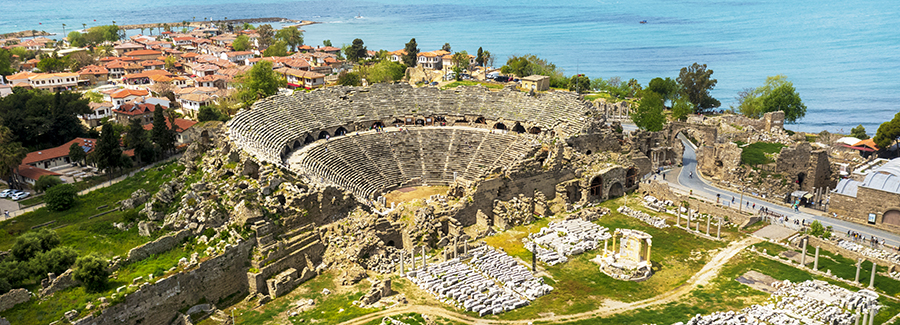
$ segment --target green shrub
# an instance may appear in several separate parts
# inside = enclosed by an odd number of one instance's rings
[[[48,209],[55,211],[63,211],[68,209],[75,205],[78,191],[72,184],[62,184],[49,188],[44,196]]]
[[[83,283],[88,290],[96,292],[104,290],[107,285],[109,274],[107,267],[108,263],[106,260],[93,253],[92,254],[78,258],[76,262],[76,268],[73,274],[73,278]]]
[[[47,175],[43,175],[35,182],[34,187],[35,191],[39,192],[43,192],[52,187],[58,185],[63,184],[63,182],[60,178],[53,176]]]
[[[17,238],[10,252],[17,261],[27,261],[36,256],[38,253],[48,251],[59,245],[61,241],[59,236],[54,231],[47,229],[42,229],[35,232],[29,232],[22,235]]]
[[[30,271],[31,278],[40,278],[45,276],[49,273],[61,274],[74,264],[78,256],[77,252],[70,247],[58,247],[49,251],[38,254],[37,256],[29,261]]]
[[[12,289],[10,283],[4,278],[0,278],[0,295],[4,294]]]

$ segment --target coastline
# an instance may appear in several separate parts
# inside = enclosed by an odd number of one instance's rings
[[[9,38],[28,38],[42,36],[50,36],[55,34],[44,31],[30,30],[14,32],[0,34],[0,39]]]
[[[176,22],[158,23],[130,24],[120,25],[118,29],[131,30],[145,28],[162,28],[165,24],[172,28],[185,27],[198,27],[212,22],[219,23],[230,23],[235,24],[277,22],[291,22],[295,24],[286,27],[290,27],[294,26],[298,27],[321,23],[315,21],[290,19],[278,17],[267,17],[263,18],[231,19],[226,20],[204,21],[199,21],[187,22],[187,26],[183,24],[187,21]]]

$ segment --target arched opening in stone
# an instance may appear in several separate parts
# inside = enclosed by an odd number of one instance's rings
[[[620,197],[624,195],[624,189],[620,182],[614,182],[610,188],[609,193],[609,197],[610,199]]]
[[[496,129],[503,130],[507,130],[507,128],[504,123],[499,122],[495,124],[493,128]]]
[[[341,126],[342,127],[338,127],[335,131],[335,136],[341,136],[345,135],[348,131],[345,128]]]
[[[324,130],[320,132],[317,138],[320,139],[325,139],[331,136],[330,135],[326,130],[325,132]]]
[[[415,122],[415,124],[419,126],[423,126],[425,125],[425,121],[422,119],[416,119]]]
[[[804,180],[805,182],[806,174],[803,172],[802,172],[797,175],[797,184],[802,187]]]
[[[299,140],[295,140],[292,145],[292,149],[296,149],[302,146],[302,145]]]
[[[900,226],[900,210],[887,210],[883,215],[882,222],[883,224],[887,224],[895,226]]]
[[[315,140],[308,132],[304,140],[304,144],[308,144],[314,142]]]
[[[513,131],[517,133],[525,133],[526,131],[524,127],[519,123],[516,123],[512,129],[512,131]]]
[[[636,183],[637,173],[637,168],[635,167],[631,167],[627,169],[626,174],[626,183],[625,188],[629,188],[633,187]]]
[[[372,124],[372,128],[383,128],[384,126],[384,124],[382,122],[378,121],[379,122],[375,122]]]
[[[485,118],[483,117],[480,117],[476,118],[476,119],[474,123],[479,124],[486,124]]]
[[[529,127],[528,132],[530,134],[539,134],[541,133],[541,129],[538,127],[535,126],[530,128]]]
[[[599,199],[602,197],[603,187],[603,182],[602,177],[598,175],[593,178],[590,183],[589,192],[591,199]]]
[[[572,203],[580,201],[582,193],[580,189],[573,184],[566,185],[566,196],[568,200],[568,202]]]
[[[209,133],[207,130],[203,130],[205,131],[202,131],[200,136],[201,142],[201,144],[206,145],[210,143],[210,138]]]
[[[405,124],[403,120],[401,119],[396,119],[391,123],[396,126],[397,125],[403,125]]]
[[[588,150],[584,153],[587,155],[591,155],[592,153],[592,151],[590,150]]]
[[[395,247],[395,242],[393,240],[389,240],[387,243],[387,245],[391,247]]]

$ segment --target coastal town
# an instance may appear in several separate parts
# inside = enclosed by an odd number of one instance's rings
[[[40,35],[0,39],[0,265],[0,325],[213,324],[842,324],[893,324],[900,316],[900,175],[900,113],[871,136],[861,125],[847,134],[794,132],[784,127],[803,118],[808,110],[788,77],[775,74],[759,87],[740,94],[739,105],[726,110],[709,92],[717,85],[712,68],[699,62],[683,67],[677,76],[659,76],[643,86],[636,80],[569,75],[535,54],[495,58],[488,49],[419,48],[415,39],[390,49],[369,49],[361,38],[309,45],[301,28],[314,22],[270,19],[84,27],[56,40]]]

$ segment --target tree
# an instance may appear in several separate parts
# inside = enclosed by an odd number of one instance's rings
[[[250,48],[250,40],[248,36],[244,34],[240,35],[234,40],[232,44],[232,48],[236,51],[244,51]]]
[[[174,56],[170,55],[165,57],[164,66],[166,70],[170,71],[174,71],[177,60]]]
[[[533,69],[530,62],[524,57],[512,56],[507,61],[506,65],[501,67],[501,72],[505,74],[511,74],[521,78],[531,75]]]
[[[146,131],[141,123],[140,119],[131,119],[125,131],[126,133],[124,140],[126,148],[133,148],[138,161],[139,163],[145,161],[152,161],[156,153],[152,145],[147,138]]]
[[[225,121],[229,118],[227,115],[220,112],[217,107],[204,105],[199,108],[198,119],[200,122],[213,121]]]
[[[283,57],[288,55],[287,50],[287,44],[282,40],[276,41],[270,46],[263,51],[262,56],[266,57],[267,56],[272,56]]]
[[[89,52],[83,51],[79,51],[68,55],[64,58],[64,61],[68,62],[68,66],[71,71],[75,72],[86,66],[94,64],[94,58]]]
[[[877,130],[873,140],[878,148],[882,150],[889,148],[900,135],[900,113],[897,113],[892,120],[882,123]]]
[[[56,232],[45,228],[37,231],[28,232],[16,238],[10,252],[15,259],[19,261],[27,261],[34,257],[41,252],[48,251],[58,246],[62,242]]]
[[[369,83],[380,83],[396,81],[402,79],[405,73],[405,66],[397,62],[393,62],[389,60],[386,60],[379,62],[374,65],[360,68],[361,73]]]
[[[406,54],[402,55],[401,60],[402,58],[402,63],[408,67],[415,67],[417,63],[418,56],[419,50],[415,38],[412,38],[409,42],[405,44],[405,48]]]
[[[346,59],[350,61],[357,62],[367,56],[367,49],[364,45],[363,39],[355,38],[349,47],[347,47],[345,51],[344,50]]]
[[[818,221],[813,221],[811,225],[810,226],[809,233],[810,235],[827,239],[831,236],[831,231]]]
[[[77,259],[78,255],[76,251],[70,247],[57,247],[47,251],[38,253],[35,257],[28,261],[31,277],[44,277],[49,273],[61,274],[74,264]]]
[[[27,155],[27,151],[19,142],[13,142],[13,135],[9,128],[0,125],[0,175],[5,179],[13,180],[12,181],[11,187],[16,188],[20,187],[16,182],[19,177],[12,177],[13,174],[17,173],[17,169]]]
[[[259,36],[257,40],[259,48],[268,48],[272,44],[273,38],[275,34],[274,30],[270,24],[264,24],[259,26],[257,32]]]
[[[484,52],[482,48],[483,47],[479,47],[476,54],[476,58],[475,60],[478,65],[483,67],[484,65],[485,60],[484,59]]]
[[[120,156],[122,155],[122,151],[119,146],[119,139],[113,128],[112,122],[103,123],[100,137],[95,148],[91,154],[99,169],[104,170],[111,179],[112,171],[120,166]]]
[[[449,43],[445,43],[442,47],[442,50],[449,52],[452,52],[451,47]]]
[[[296,27],[287,27],[289,28],[284,28],[278,31],[276,35],[277,38],[285,42],[290,47],[292,52],[296,50],[297,47],[303,44],[303,33]]]
[[[788,82],[777,87],[767,96],[763,100],[763,111],[768,112],[783,111],[785,115],[785,121],[788,122],[793,123],[805,116],[807,108],[790,82]]]
[[[80,162],[84,160],[86,156],[86,153],[82,146],[77,143],[72,143],[69,148],[69,150],[68,154],[71,161],[76,163]]]
[[[87,45],[85,39],[84,35],[80,32],[76,31],[71,31],[67,36],[68,39],[71,46],[76,47],[82,47],[86,45]]]
[[[160,151],[164,156],[174,150],[177,135],[174,129],[175,127],[174,119],[170,118],[168,123],[165,110],[158,103],[155,107],[154,112],[153,123],[150,136],[152,140],[158,147]],[[170,130],[169,124],[173,125]]]
[[[55,176],[47,175],[42,175],[35,182],[34,187],[33,185],[34,190],[40,193],[56,185],[63,184],[62,180]]]
[[[74,185],[68,184],[61,184],[49,188],[44,196],[44,200],[48,208],[53,211],[64,211],[75,205],[78,192]]]
[[[323,42],[323,46],[330,47],[332,46],[332,44],[331,40],[324,40]]]
[[[658,77],[653,79],[652,79],[648,85],[647,89],[661,95],[665,101],[671,101],[673,105],[679,91],[678,87],[679,87],[678,83],[674,80],[668,77],[664,79]]]
[[[482,66],[493,66],[494,64],[494,57],[492,57],[490,52],[488,51],[484,51],[482,56],[483,58],[483,62]]]
[[[632,112],[631,117],[636,126],[642,129],[654,132],[662,130],[665,123],[665,116],[663,113],[663,109],[664,109],[662,96],[652,91],[645,91],[636,109]]]
[[[286,80],[277,73],[273,71],[273,65],[271,61],[261,60],[240,78],[239,88],[239,96],[248,106],[257,100],[276,94],[279,87],[286,87]]]
[[[565,77],[563,70],[559,68],[554,64],[531,54],[521,56],[512,56],[507,60],[507,64],[501,68],[501,72],[505,74],[512,74],[518,77],[525,77],[531,75],[542,75],[550,77],[550,87],[559,88],[565,88],[568,86],[569,78]]]
[[[335,82],[339,85],[348,86],[361,86],[361,78],[358,72],[342,72],[339,76],[337,82]]]
[[[690,102],[683,97],[679,97],[673,101],[672,110],[673,119],[681,121],[685,121],[687,118],[687,116],[694,112],[694,108]]]
[[[108,262],[94,253],[78,258],[75,263],[75,269],[73,273],[73,278],[83,283],[88,290],[96,292],[101,291],[106,288],[109,275],[108,266]]]
[[[452,54],[453,68],[453,72],[455,73],[455,77],[457,81],[462,80],[462,74],[463,70],[467,68],[469,64],[469,56],[466,51],[456,52],[453,56]]]
[[[575,91],[578,93],[588,93],[591,89],[591,79],[583,74],[578,74],[571,77],[569,81],[568,88],[571,91]]]
[[[688,67],[683,67],[680,71],[680,73],[676,80],[681,87],[689,102],[693,104],[697,113],[701,113],[720,106],[721,104],[718,100],[710,96],[709,92],[715,87],[717,80],[710,78],[714,71],[707,68],[706,64],[701,65],[695,62],[694,64]]]
[[[58,146],[74,138],[84,136],[87,131],[78,116],[92,112],[88,105],[88,100],[82,97],[81,93],[68,91],[52,93],[41,90],[29,90],[18,88],[11,94],[0,99],[0,124],[10,129],[11,142],[19,142],[25,147],[33,151]]]
[[[64,70],[68,65],[68,61],[64,58],[59,58],[55,53],[50,55],[42,58],[35,66],[42,72],[49,73],[60,72]]]
[[[862,140],[868,139],[869,137],[867,134],[864,126],[860,124],[856,127],[852,128],[851,131],[850,136],[855,137]]]

